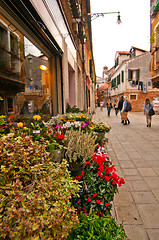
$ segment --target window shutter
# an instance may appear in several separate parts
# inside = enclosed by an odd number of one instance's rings
[[[90,74],[91,79],[93,76],[93,72],[92,63],[92,59],[90,59],[89,62]]]
[[[117,77],[117,85],[121,84],[120,83],[120,73]]]
[[[128,70],[128,81],[131,81],[132,79],[132,72],[129,68]]]
[[[136,72],[136,80],[139,81],[140,77],[140,69],[137,69]]]
[[[121,71],[122,77],[122,82],[124,82],[124,71]]]

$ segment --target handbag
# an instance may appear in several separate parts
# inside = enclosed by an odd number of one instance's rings
[[[149,111],[148,115],[151,116],[155,115],[155,112],[153,108],[152,107]]]
[[[127,114],[124,110],[122,113],[121,111],[121,120],[124,121],[122,120],[127,120]]]

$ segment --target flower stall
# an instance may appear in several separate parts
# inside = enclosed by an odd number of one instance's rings
[[[114,239],[115,229],[120,239],[127,239],[122,226],[118,226],[110,215],[114,196],[118,192],[118,188],[125,184],[124,179],[117,174],[115,166],[106,152],[106,148],[108,140],[107,135],[111,128],[109,124],[102,122],[98,123],[92,119],[91,115],[80,113],[69,113],[45,119],[43,115],[35,115],[30,117],[29,121],[18,121],[15,128],[11,123],[8,132],[4,131],[6,122],[4,117],[0,118],[0,166],[1,171],[0,178],[1,182],[0,195],[0,210],[1,214],[0,223],[0,234],[3,239],[75,239],[76,233],[89,235],[91,230],[88,228],[87,233],[82,233],[81,224],[86,224],[90,221],[97,222],[99,228],[103,227],[104,222],[110,223],[105,227],[105,231],[110,233],[109,239]],[[99,239],[109,235],[102,235],[98,229]],[[113,229],[112,233],[110,230],[111,226]]]

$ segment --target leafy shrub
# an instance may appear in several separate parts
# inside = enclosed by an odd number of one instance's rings
[[[7,139],[4,141],[0,140],[0,180],[1,184],[0,189],[0,233],[1,239],[23,240],[30,239],[58,239],[58,240],[66,238],[71,228],[78,220],[73,207],[70,206],[70,194],[78,191],[78,187],[77,182],[72,180],[67,169],[67,164],[65,160],[59,165],[58,163],[54,163],[48,158],[48,154],[45,150],[46,145],[41,145],[37,142],[33,142],[30,137],[20,138],[14,139]]]
[[[118,226],[114,219],[110,216],[106,216],[104,214],[102,218],[93,213],[89,215],[83,214],[79,214],[79,223],[74,227],[72,229],[67,239],[70,240],[117,240],[124,240],[128,239],[126,235],[122,225]]]

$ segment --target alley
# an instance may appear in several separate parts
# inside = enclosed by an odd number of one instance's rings
[[[124,177],[125,181],[125,185],[119,188],[119,194],[116,194],[114,201],[114,205],[112,214],[118,223],[124,223],[124,227],[127,235],[130,240],[159,240],[159,115],[153,116],[151,128],[147,128],[144,113],[135,113],[133,112],[129,113],[131,124],[126,126],[120,123],[120,113],[116,117],[113,109],[111,112],[111,116],[107,117],[107,112],[105,108],[101,111],[100,108],[96,108],[96,113],[93,118],[98,122],[102,121],[110,124],[112,128],[110,132],[107,135],[109,140],[107,150],[109,156],[116,167],[118,175]]]

